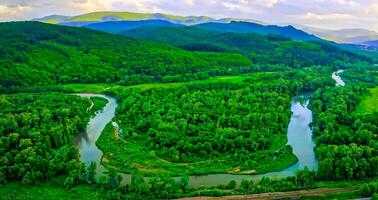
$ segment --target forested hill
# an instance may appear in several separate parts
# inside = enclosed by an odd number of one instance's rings
[[[9,22],[0,24],[0,83],[0,87],[17,87],[35,85],[48,85],[64,83],[117,83],[125,85],[154,82],[172,82],[205,79],[211,76],[228,75],[252,72],[257,69],[261,70],[301,67],[317,65],[332,66],[364,61],[370,61],[366,58],[342,51],[335,47],[328,44],[293,41],[282,36],[235,33],[222,33],[193,28],[141,28],[129,33],[135,37],[173,44],[177,47],[170,45],[125,37],[82,28],[54,25],[37,22]]]
[[[206,76],[221,74],[227,71],[234,72],[240,72],[241,68],[251,67],[251,61],[240,54],[226,53],[190,52],[168,45],[142,41],[121,36],[113,35],[83,28],[70,27],[46,24],[38,22],[9,22],[0,24],[0,87],[35,85],[44,85],[60,83],[68,83],[81,82],[85,83],[102,82],[119,82],[125,84],[130,84],[143,82],[164,81],[164,78],[191,79],[206,78]]]
[[[229,23],[217,23],[211,22],[199,24],[194,26],[196,27],[208,30],[216,31],[221,32],[246,33],[255,33],[263,35],[274,34],[284,36],[290,38],[294,40],[315,41],[321,41],[323,40],[313,35],[307,33],[292,26],[286,26],[266,25],[262,25],[257,23],[233,21]]]
[[[364,61],[370,62],[370,59],[356,55],[350,52],[344,51],[333,45],[321,42],[314,42],[294,41],[285,37],[277,35],[260,35],[253,33],[227,33],[211,31],[198,28],[188,27],[155,27],[147,26],[123,32],[123,34],[132,37],[160,42],[169,43],[181,48],[193,51],[231,52],[241,53],[249,58],[256,64],[262,64],[283,65],[297,68],[302,67],[306,67],[316,65],[336,65],[351,62],[350,63]]]
[[[144,20],[140,21],[111,21],[96,23],[88,24],[81,27],[83,27],[95,30],[97,30],[116,34],[124,31],[141,27],[145,26],[149,26],[170,27],[179,27],[183,26],[183,25],[172,23],[168,21],[162,20]]]

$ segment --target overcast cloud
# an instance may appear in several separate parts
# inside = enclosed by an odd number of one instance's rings
[[[100,11],[119,11],[142,12],[160,12],[181,15],[204,15],[218,18],[227,17],[248,18],[262,21],[274,24],[299,24],[322,28],[334,29],[345,28],[364,28],[378,31],[378,0],[0,0],[0,21],[21,20],[27,20],[48,15],[56,14],[61,15],[77,15],[89,12]]]

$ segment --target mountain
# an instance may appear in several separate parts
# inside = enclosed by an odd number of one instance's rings
[[[237,22],[248,22],[252,23],[265,25],[267,23],[257,20],[252,19],[248,19],[232,18],[220,18],[222,19],[218,19],[214,22],[224,23]]]
[[[342,49],[353,53],[359,55],[371,58],[372,59],[374,63],[378,63],[378,49],[370,48],[370,51],[365,45],[357,44],[339,44],[338,46]]]
[[[203,16],[177,16],[168,14],[156,13],[145,13],[123,12],[93,12],[85,14],[76,16],[63,16],[55,15],[44,17],[45,18],[34,19],[34,21],[38,21],[47,23],[71,25],[79,25],[74,23],[77,22],[83,23],[84,22],[95,23],[107,21],[129,21],[152,20],[165,20],[174,23],[189,25],[203,23],[213,21],[217,21],[214,19],[209,17]]]
[[[361,44],[367,45],[373,47],[378,47],[378,40],[373,40],[375,41],[367,41]]]
[[[0,66],[0,86],[9,87],[17,87],[35,85],[47,85],[65,83],[112,83],[131,84],[156,81],[167,81],[167,77],[177,80],[183,79],[187,80],[203,78],[209,75],[223,74],[240,72],[241,67],[246,68],[251,67],[251,61],[242,55],[233,53],[216,53],[187,51],[165,44],[138,40],[122,36],[109,34],[84,28],[61,26],[35,22],[9,22],[0,24]]]
[[[377,51],[377,55],[378,53],[378,40],[374,40],[372,41],[368,41],[358,44],[359,47],[364,50],[373,51]]]
[[[108,22],[94,23],[81,26],[87,28],[112,33],[120,33],[128,30],[145,26],[166,27],[180,27],[184,25],[176,24],[163,20],[143,20],[141,21],[110,21]]]
[[[212,31],[200,28],[201,26],[196,26],[192,27],[142,27],[126,31],[123,34],[131,37],[159,42],[168,43],[187,50],[194,51],[228,52],[233,53],[239,53],[249,58],[253,63],[257,64],[284,65],[296,68],[317,65],[334,65],[337,63],[352,62],[358,60],[367,60],[352,53],[344,51],[333,45],[327,43],[316,41],[312,42],[296,41],[290,39],[279,35],[262,35],[254,33],[237,33]]]
[[[44,17],[40,18],[36,18],[32,20],[34,21],[38,21],[46,23],[57,24],[65,21],[70,19],[72,17],[67,16],[57,15],[52,15]]]
[[[82,21],[84,22],[79,21],[77,22],[67,22],[57,23],[60,25],[70,26],[77,27],[81,27],[92,24],[98,23],[100,22],[94,21]]]
[[[339,43],[352,44],[357,44],[373,40],[378,40],[378,33],[374,31],[363,29],[351,29],[329,30],[302,26],[302,29],[307,32],[315,35],[321,38],[328,40],[334,41]]]
[[[321,39],[313,35],[311,35],[301,30],[296,29],[292,26],[284,26],[284,27],[272,25],[263,25],[255,23],[238,21],[240,22],[233,21],[229,23],[216,23],[212,22],[195,25],[196,27],[208,30],[223,32],[246,33],[255,33],[263,35],[274,34],[284,36],[296,40],[309,40],[320,41]]]

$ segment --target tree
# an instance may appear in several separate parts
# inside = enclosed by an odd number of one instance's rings
[[[308,167],[306,167],[302,170],[298,170],[296,171],[296,175],[297,185],[301,187],[304,187],[313,186],[315,181],[315,172],[309,170]]]
[[[185,174],[186,175],[181,176],[178,183],[179,187],[185,192],[187,189],[189,182],[189,176]]]
[[[86,171],[87,176],[87,180],[91,183],[95,183],[96,181],[95,176],[96,178],[96,170],[97,166],[96,162],[91,162],[91,163],[87,168],[87,173]]]

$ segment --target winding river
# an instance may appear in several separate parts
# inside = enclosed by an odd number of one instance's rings
[[[295,170],[307,167],[312,170],[316,170],[317,166],[317,162],[314,150],[315,144],[313,140],[310,124],[312,121],[312,112],[308,108],[310,94],[303,94],[298,96],[292,97],[291,106],[292,115],[288,127],[287,136],[288,140],[287,144],[292,146],[293,152],[298,159],[297,163],[281,171],[262,174],[252,175],[215,174],[194,176],[190,176],[189,186],[196,187],[204,186],[209,187],[227,183],[232,180],[239,182],[244,179],[258,181],[264,176],[276,179],[295,175]],[[108,100],[106,106],[91,119],[86,128],[86,131],[76,136],[74,140],[74,144],[79,150],[80,154],[80,158],[87,166],[92,162],[97,162],[97,174],[101,175],[105,172],[105,168],[101,164],[102,152],[95,144],[105,126],[110,122],[115,115],[115,111],[118,105],[116,99],[109,96],[97,94],[75,94],[77,95],[88,98],[95,96],[104,98]],[[344,71],[342,70],[338,70],[332,74],[332,78],[336,81],[336,86],[344,86],[345,84],[338,75]],[[130,175],[126,174],[120,174],[123,178],[123,184],[130,182]]]
[[[344,82],[339,75],[340,74],[344,72],[346,70],[337,70],[337,71],[332,73],[332,77],[336,82],[336,84],[334,85],[339,86],[345,86],[345,83]]]
[[[108,102],[103,109],[94,116],[89,122],[86,127],[86,131],[79,134],[74,138],[74,144],[79,150],[80,158],[83,163],[87,166],[92,162],[96,162],[97,166],[97,174],[101,175],[106,170],[101,164],[101,159],[103,154],[100,149],[97,148],[96,143],[97,139],[100,137],[101,133],[107,124],[112,120],[115,115],[115,110],[118,105],[116,99],[112,97],[104,95],[99,94],[79,93],[78,95],[82,97],[88,98],[93,97],[100,97],[108,100]],[[92,104],[91,109],[93,105],[92,101]]]

